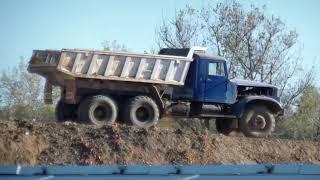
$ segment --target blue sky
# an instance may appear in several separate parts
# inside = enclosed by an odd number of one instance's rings
[[[207,3],[207,0],[163,0],[159,1],[143,0],[128,1],[120,0],[115,1],[99,0],[9,0],[0,0],[0,69],[5,69],[13,66],[19,62],[19,56],[29,58],[33,49],[88,48],[101,48],[101,42],[104,40],[115,40],[126,45],[130,50],[141,52],[145,50],[150,50],[155,44],[155,30],[159,23],[162,17],[172,17],[177,9],[181,8],[188,4],[199,8]],[[314,61],[319,70],[320,50],[319,42],[320,38],[320,1],[316,0],[271,0],[267,1],[257,0],[240,1],[246,5],[252,3],[258,5],[267,4],[268,13],[281,17],[290,29],[295,29],[299,34],[299,42],[302,49],[302,55],[304,62],[304,68],[308,68]]]

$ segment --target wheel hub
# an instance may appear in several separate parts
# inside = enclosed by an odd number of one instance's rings
[[[264,129],[266,125],[266,121],[264,117],[260,115],[258,115],[252,119],[250,123],[252,128],[258,130]]]
[[[148,108],[143,106],[141,107],[139,107],[136,112],[136,115],[139,120],[143,122],[148,121],[150,117],[150,113]]]
[[[107,108],[103,106],[98,106],[94,111],[94,115],[98,121],[104,121],[107,117],[108,119],[108,115],[109,113]]]

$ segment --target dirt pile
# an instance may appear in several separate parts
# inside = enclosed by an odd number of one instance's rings
[[[0,121],[0,164],[111,164],[115,163],[128,164],[177,164],[191,164],[234,163],[238,164],[243,163],[287,163],[297,162],[320,163],[320,144],[315,142],[301,141],[295,141],[279,139],[254,139],[243,137],[228,137],[223,135],[211,134],[205,131],[200,132],[190,131],[183,131],[180,129],[156,128],[148,130],[140,129],[122,125],[107,126],[99,128],[92,126],[70,123],[59,124],[55,123],[32,122],[16,121]]]

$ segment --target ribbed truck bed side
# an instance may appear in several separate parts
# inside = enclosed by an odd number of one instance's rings
[[[183,56],[156,55],[148,54],[138,54],[123,52],[99,51],[76,49],[64,49],[60,51],[52,50],[35,50],[32,58],[31,59],[29,68],[32,72],[37,73],[37,67],[40,67],[42,76],[46,73],[42,70],[47,67],[49,68],[55,67],[57,71],[61,72],[73,78],[87,78],[111,80],[151,83],[156,83],[178,85],[183,85],[191,62],[192,62],[192,56],[183,57]]]

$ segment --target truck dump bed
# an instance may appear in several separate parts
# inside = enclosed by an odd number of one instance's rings
[[[94,79],[109,80],[128,81],[150,83],[156,83],[176,85],[183,85],[191,62],[194,51],[205,51],[205,48],[197,47],[189,49],[187,56],[162,55],[146,54],[137,54],[125,52],[98,51],[96,50],[72,49],[52,50],[34,50],[30,63],[28,68],[30,72],[39,74],[43,76],[54,84],[58,85],[62,85],[65,79],[88,78]]]

